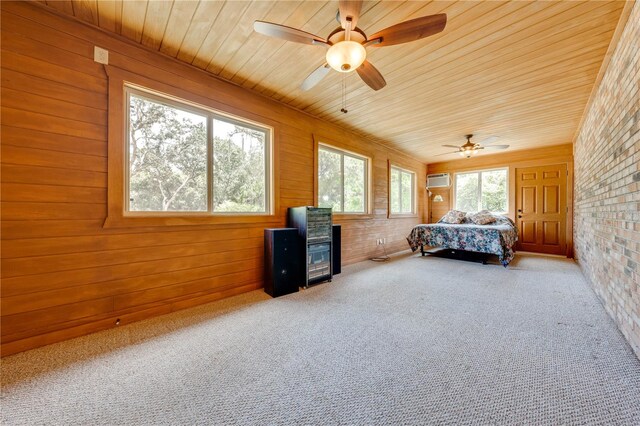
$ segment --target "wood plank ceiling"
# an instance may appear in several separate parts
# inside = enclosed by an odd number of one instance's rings
[[[388,85],[378,92],[371,91],[353,72],[346,77],[348,114],[340,113],[342,75],[333,71],[319,84],[308,92],[300,91],[299,86],[306,76],[324,62],[323,47],[292,43],[269,38],[253,32],[253,21],[263,20],[284,24],[325,37],[336,27],[337,1],[148,1],[45,1],[48,6],[113,32],[314,115],[343,125],[363,135],[408,153],[425,162],[448,159],[456,156],[435,156],[450,151],[443,144],[462,145],[466,133],[476,133],[475,142],[492,135],[500,136],[499,143],[511,145],[509,151],[571,142],[623,7],[624,1],[596,2],[551,1],[467,2],[437,1],[365,1],[358,26],[368,34],[402,21],[429,14],[448,13],[448,25],[441,34],[404,45],[368,49],[368,59],[385,75]]]

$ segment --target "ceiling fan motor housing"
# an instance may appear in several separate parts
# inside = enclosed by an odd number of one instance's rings
[[[338,27],[328,36],[327,41],[331,44],[335,44],[346,39],[346,30],[340,27]],[[367,40],[366,35],[362,30],[356,27],[357,28],[352,29],[350,35],[350,39],[357,42],[361,44]]]

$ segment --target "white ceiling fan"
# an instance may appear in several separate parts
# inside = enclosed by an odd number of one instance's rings
[[[437,156],[447,155],[457,153],[462,156],[468,158],[476,154],[479,150],[486,149],[497,149],[501,150],[509,148],[509,145],[492,145],[500,138],[497,136],[491,136],[485,139],[479,143],[475,143],[471,142],[472,134],[469,134],[464,137],[468,140],[464,144],[460,146],[452,145],[442,145],[443,147],[454,148],[456,149],[456,151],[444,153]]]

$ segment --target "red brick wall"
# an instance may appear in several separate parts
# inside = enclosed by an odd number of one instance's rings
[[[575,256],[584,273],[636,353],[640,358],[640,2],[636,2],[620,37],[609,64],[585,117],[574,146],[575,174],[575,205],[574,228]]]

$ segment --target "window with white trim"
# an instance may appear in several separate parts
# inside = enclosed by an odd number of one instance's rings
[[[365,157],[324,145],[318,145],[318,207],[331,207],[334,213],[367,213],[368,199],[368,174],[369,160]]]
[[[125,211],[134,214],[143,212],[157,214],[167,213],[212,214],[269,214],[271,207],[271,129],[256,123],[218,113],[209,109],[170,97],[126,86],[127,164],[125,188]]]
[[[508,169],[502,168],[498,169],[458,173],[455,174],[455,209],[470,212],[477,212],[483,210],[487,210],[494,213],[500,213],[505,214],[508,210]]]
[[[415,173],[392,165],[390,168],[390,214],[413,214],[415,211]]]

